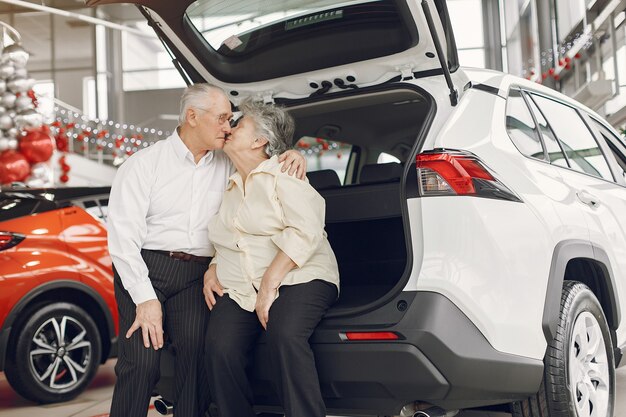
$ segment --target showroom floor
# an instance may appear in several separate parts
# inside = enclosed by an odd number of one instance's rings
[[[5,380],[4,373],[0,373],[0,417],[107,417],[115,378],[113,368],[116,360],[110,360],[100,368],[96,377],[88,390],[76,399],[68,403],[36,406],[16,395]],[[617,374],[617,403],[614,415],[618,417],[626,416],[626,367],[622,367]],[[491,413],[465,412],[456,417],[507,417],[509,414]],[[155,417],[160,415],[152,408],[148,413],[148,417]]]

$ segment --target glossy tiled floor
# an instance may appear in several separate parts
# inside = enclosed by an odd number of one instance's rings
[[[107,417],[115,378],[113,369],[115,361],[111,360],[100,368],[96,377],[88,390],[73,401],[61,404],[38,406],[21,398],[11,389],[6,380],[3,373],[0,373],[0,417]],[[617,398],[615,417],[626,417],[626,366],[618,369],[616,390]],[[458,415],[458,417],[509,417],[509,414],[489,413],[465,412]],[[160,415],[152,408],[148,413],[148,417],[155,417]]]

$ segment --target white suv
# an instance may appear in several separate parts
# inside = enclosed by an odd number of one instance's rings
[[[309,179],[327,201],[327,232],[340,267],[341,297],[312,337],[323,393],[330,414],[445,416],[464,408],[487,407],[510,410],[515,417],[613,417],[616,366],[621,362],[626,345],[626,325],[620,312],[626,304],[626,144],[595,112],[546,87],[499,72],[460,69],[444,0],[362,0],[337,2],[326,0],[241,1],[201,0],[195,1],[135,0],[176,58],[176,63],[189,82],[211,82],[224,88],[235,105],[247,95],[286,106],[297,121],[297,138],[313,138],[327,146],[306,150],[322,152],[339,145],[348,150],[342,170],[316,170],[316,164],[309,164]],[[265,344],[260,339],[254,373],[259,411],[280,412],[268,378]],[[396,157],[398,162],[378,163],[380,155]],[[115,3],[119,0],[91,0],[91,4]]]

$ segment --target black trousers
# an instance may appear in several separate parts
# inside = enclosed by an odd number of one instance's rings
[[[323,281],[315,280],[308,283],[281,287],[279,296],[270,308],[267,332],[268,349],[273,381],[287,417],[324,417],[327,412],[322,398],[313,354],[308,340],[330,305],[336,300],[337,290],[335,286]],[[220,417],[254,417],[253,405],[253,395],[246,371],[256,339],[263,330],[256,314],[244,310],[228,296],[217,297],[217,303],[211,312],[205,346],[207,353],[207,364],[209,375],[211,395],[218,408]]]
[[[149,270],[149,276],[163,310],[165,336],[173,346],[177,355],[175,382],[176,395],[174,409],[176,417],[202,417],[208,406],[208,384],[203,358],[205,333],[209,312],[202,293],[203,276],[209,265],[192,261],[186,262],[143,249],[142,256]],[[124,336],[135,319],[136,307],[129,294],[123,287],[118,273],[114,270],[114,286],[119,315],[119,347],[118,358],[115,370],[117,378],[112,399],[110,417],[146,417],[151,396],[159,377],[161,351],[144,347],[141,328],[128,339]]]

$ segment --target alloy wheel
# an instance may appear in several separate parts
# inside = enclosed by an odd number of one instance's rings
[[[86,376],[92,356],[92,344],[87,338],[87,331],[83,325],[74,318],[65,315],[60,317],[53,317],[45,321],[34,333],[29,354],[30,359],[29,363],[31,372],[40,383],[51,389],[56,390],[69,388],[80,383]]]

